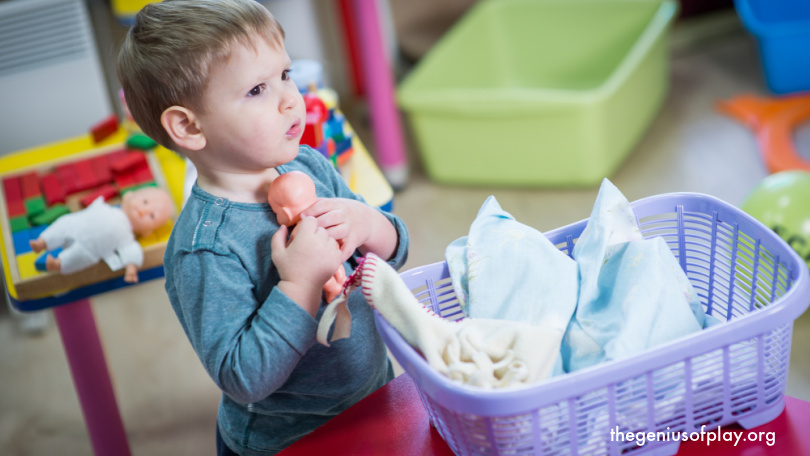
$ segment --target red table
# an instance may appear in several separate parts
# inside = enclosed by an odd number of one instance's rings
[[[436,430],[431,427],[414,383],[409,375],[403,374],[282,452],[281,456],[309,456],[314,454],[347,455],[364,455],[393,454],[405,456],[412,455],[449,455],[453,454]],[[785,411],[770,423],[750,430],[744,430],[738,426],[722,427],[722,435],[729,436],[742,434],[736,448],[733,442],[682,442],[678,455],[709,455],[714,456],[737,455],[810,455],[810,403],[790,397],[785,397]],[[743,441],[752,431],[762,436],[761,442]],[[767,432],[772,432],[771,445],[765,437]]]

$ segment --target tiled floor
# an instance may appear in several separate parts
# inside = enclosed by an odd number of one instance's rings
[[[736,26],[721,36],[693,42],[688,24],[676,26],[671,72],[672,89],[663,109],[631,156],[611,179],[630,200],[664,192],[685,191],[709,193],[737,205],[766,174],[750,133],[733,121],[714,112],[714,101],[744,92],[765,93],[753,41]],[[212,455],[218,393],[193,353],[166,299],[160,279],[125,291],[107,293],[92,300],[132,450],[134,455]],[[0,308],[0,453],[12,456],[39,455],[87,455],[92,453],[58,333],[52,322],[46,333],[37,337],[23,335],[4,307]],[[544,231],[588,217],[596,194],[596,188],[570,190],[457,187],[439,186],[425,177],[414,160],[415,168],[408,187],[395,196],[395,212],[405,220],[411,233],[411,253],[406,268],[442,260],[445,246],[465,233],[486,196],[495,194],[503,208],[525,223]],[[810,401],[810,363],[807,359],[810,336],[810,316],[804,314],[795,324],[788,394]],[[369,144],[360,119],[354,123]]]

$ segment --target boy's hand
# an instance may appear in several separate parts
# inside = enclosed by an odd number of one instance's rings
[[[313,217],[302,216],[301,220],[293,230],[288,243],[287,238],[288,228],[282,225],[271,240],[272,259],[278,270],[281,281],[278,285],[285,294],[315,317],[321,300],[321,293],[324,285],[342,263],[342,254],[335,240],[318,223]]]
[[[320,198],[317,202],[302,212],[302,216],[310,216],[316,218],[319,226],[325,229],[331,237],[340,242],[344,261],[350,257],[355,250],[365,245],[372,236],[375,225],[375,215],[379,214],[369,206],[359,201],[343,198]]]

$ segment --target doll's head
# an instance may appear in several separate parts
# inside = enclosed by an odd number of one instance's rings
[[[173,212],[173,208],[170,196],[167,192],[156,187],[145,187],[140,189],[124,193],[121,204],[121,208],[128,218],[135,234],[141,236],[145,236],[161,226],[168,221]]]
[[[290,171],[279,176],[274,179],[271,184],[268,193],[268,202],[275,213],[277,217],[279,224],[289,226],[295,225],[300,219],[300,213],[316,202],[317,198],[315,186],[311,178],[305,173],[298,171]]]

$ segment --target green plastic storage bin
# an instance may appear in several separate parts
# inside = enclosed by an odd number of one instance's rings
[[[406,112],[428,175],[438,182],[457,184],[484,184],[518,186],[595,186],[617,169],[642,136],[665,98],[669,82],[666,32],[678,9],[674,0],[485,0],[475,5],[417,65],[397,89],[398,105]]]

